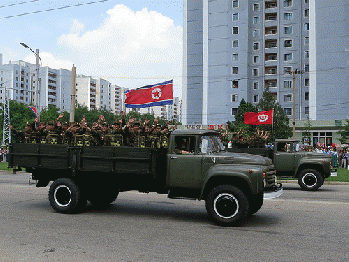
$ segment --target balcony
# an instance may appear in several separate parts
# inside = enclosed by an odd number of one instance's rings
[[[277,35],[278,29],[277,31],[277,26],[272,26],[270,27],[265,27],[265,34],[266,36],[273,35]]]
[[[276,75],[277,73],[277,66],[273,66],[269,67],[265,67],[265,75]]]
[[[48,88],[52,90],[56,90],[56,87],[49,84],[48,87]]]
[[[57,78],[57,75],[54,73],[48,73],[48,76],[52,78]]]
[[[277,7],[277,1],[275,0],[273,1],[267,1],[265,2],[265,6],[266,12],[268,9],[272,9]]]
[[[273,40],[266,40],[265,43],[265,48],[277,48],[277,40],[275,39],[271,39]]]
[[[266,53],[265,56],[265,61],[268,62],[273,61],[277,61],[277,53]]]
[[[266,13],[265,16],[265,22],[277,21],[277,13]]]
[[[271,79],[273,80],[265,80],[265,88],[277,88],[277,80],[275,79]]]

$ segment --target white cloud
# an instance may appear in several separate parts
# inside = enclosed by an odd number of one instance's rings
[[[84,32],[84,25],[78,21],[74,20],[69,34],[62,35],[58,40],[58,44],[64,48],[71,50],[69,60],[78,61],[76,63],[78,72],[83,74],[90,75],[107,79],[113,83],[132,88],[148,84],[174,79],[175,87],[177,87],[177,95],[180,93],[182,69],[182,27],[175,26],[173,20],[155,11],[150,11],[145,8],[143,10],[135,12],[124,5],[117,5],[112,9],[107,11],[107,17],[103,22],[100,27],[94,30]]]
[[[46,52],[40,52],[39,55],[41,59],[41,66],[45,67],[46,66],[47,66],[54,69],[61,69],[59,68],[71,70],[73,65],[73,62],[66,60],[62,60],[55,58],[53,54]],[[36,58],[33,54],[26,56],[23,60],[33,64],[37,63],[36,62]]]

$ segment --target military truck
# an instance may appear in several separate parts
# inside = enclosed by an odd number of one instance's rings
[[[263,193],[269,197],[278,196],[282,191],[282,186],[276,184],[275,170],[271,160],[266,157],[226,152],[219,138],[219,132],[207,130],[176,130],[170,135],[168,148],[148,148],[105,146],[80,146],[37,144],[14,144],[10,145],[9,165],[25,168],[26,172],[32,173],[32,178],[37,181],[36,187],[47,187],[51,181],[48,196],[50,204],[56,212],[65,213],[74,213],[82,211],[86,207],[87,201],[96,206],[107,206],[115,200],[120,192],[135,190],[142,192],[156,192],[162,194],[167,194],[169,198],[184,198],[200,200],[205,200],[208,214],[219,225],[235,225],[248,216],[257,212],[263,204]]]
[[[325,178],[328,178],[331,174],[336,175],[336,170],[332,169],[331,162],[332,158],[329,154],[311,152],[301,151],[301,146],[298,139],[276,139],[273,146],[273,149],[263,148],[236,148],[238,147],[229,148],[228,151],[232,152],[256,154],[268,157],[273,160],[273,163],[275,167],[277,177],[285,177],[296,178],[298,179],[298,183],[302,189],[310,191],[315,191],[323,185]]]

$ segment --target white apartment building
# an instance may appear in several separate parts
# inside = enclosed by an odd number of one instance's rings
[[[117,85],[111,85],[110,89],[111,99],[110,101],[111,111],[116,114],[120,114],[122,112],[120,111],[125,111],[124,101],[125,99],[124,92],[124,88]]]
[[[39,85],[40,106],[40,110],[46,108],[50,105],[54,105],[61,110],[69,110],[70,106],[71,74],[70,70],[60,69],[54,69],[47,67],[41,67],[39,71],[39,83],[36,83],[36,65],[28,63],[24,61],[11,61],[7,64],[2,64],[2,56],[0,53],[0,103],[4,103],[5,93],[5,87],[7,91],[7,98],[11,100],[15,100],[21,103],[30,104],[37,106],[36,95],[37,88]]]

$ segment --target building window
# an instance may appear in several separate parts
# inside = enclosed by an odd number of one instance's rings
[[[238,74],[238,67],[232,67],[232,74]]]
[[[284,61],[292,61],[293,56],[292,53],[286,53],[288,54],[284,54]]]
[[[277,19],[277,13],[266,13],[265,16],[265,21],[276,21]]]
[[[234,8],[238,8],[239,6],[239,1],[237,0],[233,0],[232,3],[232,7]]]
[[[257,90],[259,87],[259,82],[253,82],[253,89]]]
[[[292,81],[290,80],[285,80],[284,83],[284,88],[292,88]]]
[[[253,56],[253,62],[254,64],[259,63],[259,56]]]
[[[232,95],[231,96],[231,102],[238,102],[238,94],[234,94]]]
[[[269,53],[271,54],[266,54],[265,57],[265,61],[277,61],[277,53]]]
[[[285,34],[292,34],[292,30],[293,32],[292,27],[293,26],[285,26],[284,29]]]
[[[307,101],[309,100],[309,92],[305,92],[304,100]]]
[[[253,101],[254,103],[258,103],[258,99],[259,101],[258,96],[259,95],[254,95],[253,97]]]
[[[258,76],[259,75],[258,68],[256,68],[252,70],[253,77],[254,76]]]
[[[253,4],[253,11],[257,12],[261,9],[260,8],[259,4]]]
[[[304,42],[305,45],[309,45],[309,37],[305,37]]]
[[[255,42],[254,44],[253,42],[253,50],[259,50],[259,42]]]
[[[277,34],[277,27],[275,26],[271,27],[266,27],[265,30],[265,34],[268,35],[273,35]]]
[[[268,88],[277,88],[277,80],[266,80],[265,83],[265,87]]]
[[[236,26],[235,25],[232,29],[232,34],[239,34],[239,28]]]
[[[277,47],[277,40],[266,40],[265,42],[266,48],[273,48]]]
[[[305,79],[303,80],[305,80],[304,84],[305,86],[309,86],[309,79],[307,78]]]
[[[292,0],[284,0],[284,7],[291,7],[292,5]]]
[[[309,72],[309,64],[305,64],[304,69],[305,72]]]
[[[234,13],[232,16],[232,21],[238,21],[239,19],[239,14],[238,13]]]
[[[238,61],[238,54],[232,54],[232,61]]]
[[[253,17],[253,24],[259,24],[259,17],[257,16],[255,17]]]
[[[305,59],[308,59],[309,57],[309,51],[305,51]]]
[[[292,20],[292,13],[284,13],[284,20]]]
[[[305,9],[304,11],[304,15],[305,17],[309,17],[309,9]]]
[[[284,108],[284,113],[288,116],[292,115],[292,108]]]
[[[304,25],[304,29],[305,31],[309,31],[309,23],[305,23]]]
[[[284,95],[284,102],[291,102],[292,100],[292,95],[290,94],[286,94],[288,95]]]
[[[234,117],[237,113],[238,108],[232,108],[232,114]]]
[[[232,83],[232,88],[238,88],[239,87],[239,83],[238,80],[233,80]]]
[[[233,48],[237,48],[238,46],[238,40],[233,40],[232,42],[232,46]]]
[[[267,67],[265,71],[266,71],[265,74],[270,75],[276,75],[277,73],[277,67]]]
[[[289,75],[293,74],[292,73],[292,67],[291,67],[287,66],[289,67],[284,67],[284,74]]]
[[[307,114],[308,116],[309,112],[309,107],[305,107],[305,112],[304,110],[305,114]]]
[[[253,37],[255,38],[259,37],[259,34],[260,30],[258,29],[254,29],[253,32]]]
[[[284,47],[288,48],[286,47],[292,47],[293,43],[293,41],[291,40],[284,40]]]

